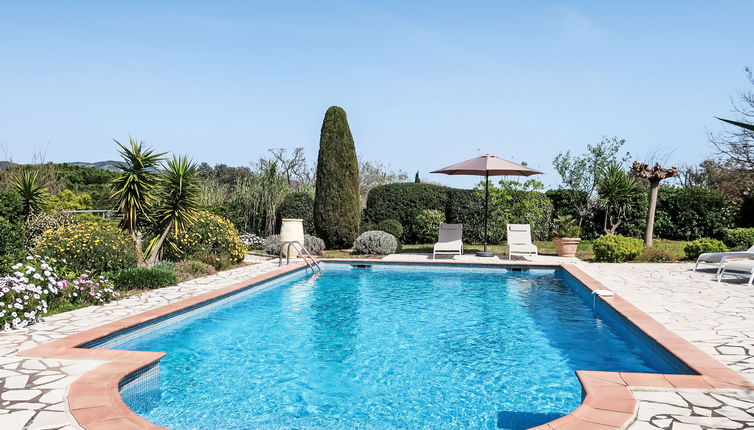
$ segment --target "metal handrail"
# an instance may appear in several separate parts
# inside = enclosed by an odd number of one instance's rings
[[[313,272],[319,271],[319,272],[323,271],[321,267],[314,257],[313,257],[302,243],[298,241],[283,241],[280,248],[279,255],[279,267],[282,266],[282,258],[284,246],[287,245],[289,246],[288,251],[286,254],[286,265],[290,264],[290,247],[293,246],[294,250],[299,254],[303,256],[304,261]],[[301,248],[297,249],[296,244]]]

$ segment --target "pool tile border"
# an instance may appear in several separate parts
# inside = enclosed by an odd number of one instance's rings
[[[306,267],[305,262],[299,262],[235,284],[78,333],[20,352],[22,356],[63,359],[102,360],[107,362],[82,376],[71,384],[67,397],[70,411],[80,426],[87,430],[130,429],[164,429],[138,416],[126,406],[119,393],[119,382],[129,375],[160,360],[166,354],[154,352],[78,348],[79,346],[121,330],[141,324],[186,308],[192,307]],[[671,375],[617,372],[576,371],[584,393],[583,403],[566,416],[535,428],[539,430],[563,429],[595,430],[624,428],[634,417],[637,403],[628,386],[655,388],[741,389],[754,390],[754,385],[738,374],[679,336],[616,294],[611,297],[599,298],[640,329],[648,336],[699,375]],[[530,262],[459,262],[443,260],[429,261],[394,261],[366,260],[370,264],[388,265],[395,264],[435,264],[439,265],[562,268],[592,291],[607,288],[573,264],[546,264]],[[365,264],[365,260],[343,259],[330,259],[322,261]]]

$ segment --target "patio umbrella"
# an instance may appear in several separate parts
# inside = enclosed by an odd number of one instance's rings
[[[478,157],[437,170],[429,173],[439,173],[451,175],[472,175],[485,177],[485,210],[484,243],[484,251],[477,252],[477,256],[491,257],[495,254],[487,251],[488,235],[488,224],[489,184],[489,176],[529,176],[539,174],[543,174],[543,172],[509,161],[502,159],[490,154],[485,154]]]

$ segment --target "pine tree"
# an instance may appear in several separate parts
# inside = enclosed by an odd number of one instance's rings
[[[320,144],[316,174],[316,185],[314,205],[314,222],[317,235],[324,240],[328,247],[333,248],[350,247],[358,234],[360,221],[359,179],[358,164],[354,143],[347,120],[346,112],[341,107],[333,106],[326,111],[321,131]]]

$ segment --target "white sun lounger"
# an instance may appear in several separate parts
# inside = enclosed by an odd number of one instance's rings
[[[463,255],[462,230],[462,224],[440,224],[440,227],[438,235],[438,242],[434,245],[432,259],[434,259],[436,255]]]
[[[538,248],[532,243],[531,236],[531,228],[529,224],[507,224],[507,233],[508,255],[510,261],[512,255],[520,255],[524,256],[529,255],[538,255]]]
[[[746,260],[738,260],[725,263],[721,268],[718,275],[718,282],[720,282],[723,276],[726,275],[748,278],[748,286],[752,286],[754,283],[754,259],[750,259]]]
[[[706,264],[710,264],[718,266],[718,275],[722,267],[726,262],[727,259],[732,258],[754,258],[754,245],[746,251],[740,252],[730,252],[708,253],[704,253],[699,256],[695,265],[694,270],[695,272],[700,263]]]

